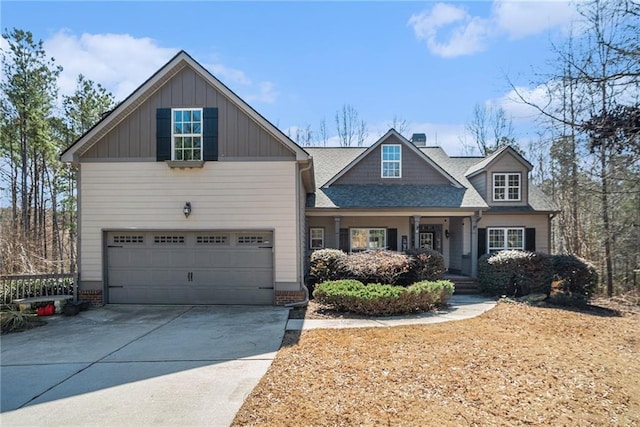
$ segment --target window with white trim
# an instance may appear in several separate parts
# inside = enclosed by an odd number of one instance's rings
[[[382,228],[352,228],[350,231],[350,244],[351,251],[378,250],[386,249],[386,229]]]
[[[202,108],[190,109],[177,108],[172,110],[172,160],[179,161],[198,161],[202,160],[202,141],[203,137],[202,130]]]
[[[525,246],[525,228],[520,228],[497,227],[493,228],[488,228],[487,233],[488,253],[494,253],[503,250],[524,250]]]
[[[397,144],[385,144],[381,146],[381,178],[401,178],[401,145]]]
[[[521,200],[521,177],[520,173],[493,173],[493,201],[517,201]]]
[[[311,228],[310,231],[310,248],[313,249],[320,249],[324,248],[324,229],[322,228]]]

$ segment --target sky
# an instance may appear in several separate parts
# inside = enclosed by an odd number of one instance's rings
[[[64,68],[58,83],[63,94],[73,93],[78,73],[106,87],[121,101],[179,51],[184,50],[285,133],[295,134],[295,129],[309,126],[316,132],[325,119],[331,144],[337,144],[335,114],[344,105],[352,105],[368,126],[368,145],[389,130],[394,116],[407,121],[406,137],[415,132],[426,133],[428,145],[440,145],[451,155],[463,155],[463,141],[472,142],[464,127],[472,118],[475,104],[504,108],[513,121],[515,134],[521,145],[538,138],[532,109],[516,101],[510,81],[524,93],[535,97],[537,86],[554,65],[552,43],[561,44],[576,16],[575,5],[562,1],[522,1],[510,0],[447,2],[423,1],[327,2],[119,1],[0,1],[0,21],[2,30],[17,28],[33,32],[34,38],[43,40],[46,53]]]

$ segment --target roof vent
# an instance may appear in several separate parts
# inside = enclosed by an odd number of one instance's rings
[[[412,137],[411,136],[411,141],[414,145],[419,146],[426,146],[426,134],[424,133],[414,133]]]

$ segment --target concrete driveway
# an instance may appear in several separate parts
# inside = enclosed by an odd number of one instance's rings
[[[273,307],[225,306],[139,306],[112,305],[80,313],[76,316],[51,318],[46,326],[24,332],[2,336],[0,373],[1,391],[0,423],[4,426],[80,425],[125,426],[175,425],[194,426],[225,426],[230,424],[245,398],[266,372],[281,344],[288,316],[288,309]]]

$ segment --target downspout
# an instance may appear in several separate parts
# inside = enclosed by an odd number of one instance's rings
[[[302,301],[286,304],[283,306],[287,308],[292,308],[304,306],[308,305],[309,299],[309,291],[304,282],[304,278],[303,269],[301,269],[299,273],[299,282],[301,287],[305,293],[305,299]],[[299,174],[300,172],[300,179],[298,182],[302,182],[302,174],[310,170],[313,165],[312,158],[310,155],[308,165],[305,167],[300,169]]]

